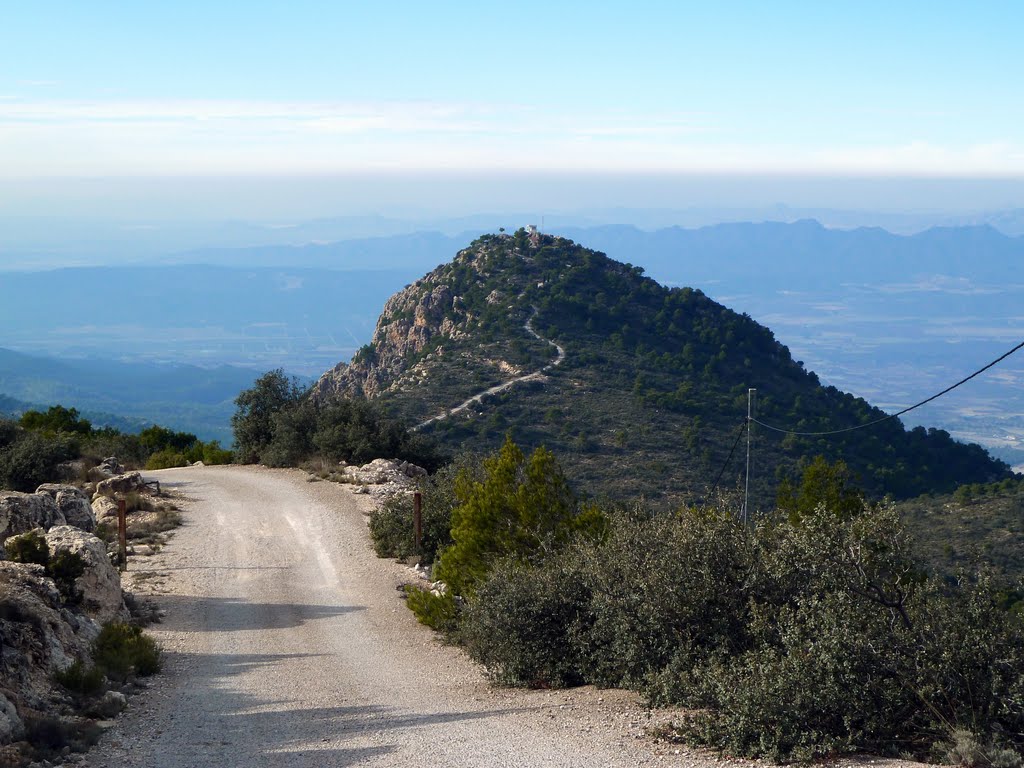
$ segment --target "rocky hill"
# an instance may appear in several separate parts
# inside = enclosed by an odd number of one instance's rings
[[[441,266],[392,297],[384,306],[371,343],[321,377],[313,389],[313,398],[362,397],[377,399],[455,449],[493,450],[509,431],[525,446],[544,444],[564,457],[583,491],[623,499],[639,496],[695,499],[707,494],[721,474],[720,487],[735,488],[743,469],[737,442],[745,425],[748,388],[757,388],[756,413],[761,420],[810,433],[860,425],[885,415],[867,402],[821,384],[766,328],[689,288],[667,288],[644,276],[642,269],[615,261],[563,238],[520,232],[482,237]],[[941,430],[906,429],[894,419],[873,427],[824,438],[804,438],[756,429],[752,448],[753,487],[759,507],[771,504],[776,484],[816,454],[848,462],[871,493],[910,497],[926,491],[950,491],[962,483],[989,482],[1009,477],[1009,468],[976,446],[959,444]],[[521,382],[466,404],[472,397],[517,379]],[[561,348],[565,359],[553,366]]]

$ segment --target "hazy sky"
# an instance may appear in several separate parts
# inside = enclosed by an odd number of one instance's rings
[[[234,177],[461,172],[754,174],[832,177],[957,177],[1024,180],[1024,104],[1019,77],[1024,70],[1024,4],[1017,2],[746,2],[386,2],[116,2],[0,2],[0,186],[0,207],[16,204],[10,190],[27,183],[40,209],[65,177]],[[1024,205],[1024,186],[1010,187],[1004,202]]]

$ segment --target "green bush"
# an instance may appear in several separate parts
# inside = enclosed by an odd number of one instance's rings
[[[725,512],[689,510],[673,516],[629,512],[610,515],[604,540],[583,539],[552,557],[507,559],[478,582],[461,615],[460,637],[495,680],[526,685],[596,684],[625,686],[642,691],[655,702],[682,706],[699,712],[680,729],[686,739],[739,755],[791,760],[855,751],[910,752],[922,757],[954,727],[968,728],[1003,761],[1024,744],[1024,629],[1019,616],[1005,608],[1006,586],[985,572],[951,582],[928,578],[916,563],[898,515],[890,506],[856,506],[841,494],[839,508],[802,504],[798,514],[763,518],[746,528]]]
[[[76,661],[65,669],[54,674],[54,680],[69,691],[82,696],[91,696],[102,692],[105,688],[103,671],[98,665],[86,666],[82,661]]]
[[[482,478],[478,480],[466,471],[458,474],[455,484],[455,494],[459,504],[452,510],[451,533],[453,543],[441,555],[438,565],[438,576],[458,594],[469,597],[498,561],[508,557],[525,561],[542,559],[561,548],[579,531],[598,532],[603,528],[603,517],[594,509],[580,505],[555,457],[544,448],[537,448],[528,458],[509,436],[498,453],[484,460]]]
[[[12,562],[37,564],[46,567],[49,562],[49,548],[45,537],[38,531],[33,530],[17,536],[9,538],[4,545],[7,556]]]
[[[95,664],[112,680],[125,681],[130,675],[148,676],[158,672],[162,665],[161,652],[153,639],[143,633],[140,627],[123,623],[110,623],[104,626],[92,647],[92,654]]]
[[[561,687],[586,683],[586,663],[576,637],[586,633],[592,621],[589,589],[580,577],[578,565],[570,558],[553,558],[533,570],[513,561],[506,561],[498,565],[480,586],[461,618],[459,636],[470,656],[482,664],[491,677],[502,684],[535,687]]]
[[[215,440],[202,444],[202,452],[201,459],[205,465],[220,465],[233,463],[234,458],[234,454],[231,450],[225,449],[220,446],[219,441]],[[193,461],[199,460],[195,458]]]
[[[449,591],[439,595],[425,589],[407,585],[405,591],[408,606],[416,616],[419,622],[437,631],[450,634],[456,630],[458,625],[458,606],[454,595]]]
[[[85,573],[85,564],[81,554],[76,552],[64,551],[59,553],[50,559],[47,566],[47,572],[53,579],[64,601],[72,606],[81,603],[83,596],[81,590],[77,587],[76,580]]]
[[[52,437],[38,432],[19,432],[12,443],[0,450],[0,487],[25,492],[31,492],[40,484],[51,481],[58,473],[58,464],[77,456],[77,448],[74,442],[62,433]]]
[[[145,465],[145,469],[150,470],[156,470],[188,466],[189,462],[183,453],[176,451],[171,448],[166,448],[151,454],[147,460]]]
[[[458,502],[455,490],[456,479],[461,474],[478,479],[482,472],[482,463],[476,456],[462,455],[430,476],[421,484],[422,500],[422,539],[419,557],[421,563],[430,564],[435,562],[440,552],[452,543],[451,530],[452,511]],[[413,522],[413,500],[411,495],[391,496],[371,514],[369,524],[375,551],[378,556],[404,559],[415,554]]]

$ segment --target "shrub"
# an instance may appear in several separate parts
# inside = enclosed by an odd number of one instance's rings
[[[435,562],[439,553],[452,543],[451,530],[452,509],[458,504],[455,490],[456,479],[461,474],[478,479],[482,472],[482,464],[478,458],[470,455],[462,455],[433,474],[422,485],[422,535],[420,562],[430,564]],[[411,494],[389,497],[370,517],[370,531],[377,556],[404,559],[415,554],[413,523],[413,500]]]
[[[20,563],[33,563],[46,567],[49,562],[49,549],[46,539],[40,532],[34,530],[8,539],[4,544],[8,559]]]
[[[185,455],[171,448],[166,448],[151,454],[147,460],[145,465],[145,469],[150,470],[155,470],[188,466],[189,462]]]
[[[140,627],[123,623],[110,623],[104,626],[92,647],[92,655],[95,663],[109,679],[123,681],[133,674],[144,676],[153,675],[161,669],[162,663],[160,650],[152,638],[144,634]]]
[[[131,513],[141,511],[146,512],[155,511],[157,507],[149,495],[141,493],[137,491],[131,491],[124,494],[123,497],[126,503],[126,513]]]
[[[75,662],[65,669],[54,673],[54,680],[72,693],[84,696],[91,696],[102,692],[105,688],[103,670],[98,666],[87,666],[77,659]]]
[[[497,681],[525,685],[563,685],[581,682],[634,687],[656,702],[700,710],[680,730],[685,738],[735,754],[789,760],[860,750],[925,752],[954,726],[976,732],[990,759],[1011,762],[1024,734],[1024,627],[1016,614],[1005,609],[1005,587],[985,572],[950,583],[925,577],[908,548],[908,539],[895,511],[887,506],[803,506],[799,514],[760,519],[751,529],[721,511],[686,510],[677,516],[655,516],[636,510],[609,516],[609,532],[603,541],[579,540],[552,558],[507,558],[476,585],[462,614],[460,638]]]
[[[502,684],[536,687],[560,687],[580,684],[586,681],[586,665],[574,636],[586,633],[591,622],[589,591],[572,559],[550,559],[535,569],[507,560],[497,566],[479,587],[474,598],[467,606],[460,623],[460,637],[471,657],[483,664],[491,677]]]
[[[443,580],[458,594],[468,597],[499,560],[508,557],[522,560],[539,559],[556,551],[581,530],[598,531],[602,525],[601,517],[595,510],[581,507],[570,489],[567,478],[552,453],[539,447],[527,458],[509,437],[505,443],[498,453],[484,460],[483,478],[477,481],[467,472],[459,473],[455,483],[455,494],[459,503],[452,511],[451,535],[454,543],[442,553],[438,566],[438,577]]]
[[[18,433],[15,441],[0,451],[0,487],[9,488],[16,491],[31,492],[39,485],[58,475],[58,465],[62,462],[74,457],[77,452],[73,442],[64,435],[50,436],[35,432]]]
[[[275,369],[258,378],[251,389],[245,390],[239,394],[235,401],[237,409],[232,418],[232,425],[240,460],[244,463],[254,463],[262,460],[263,454],[274,439],[276,430],[275,421],[276,414],[299,403],[305,392],[296,378],[287,378],[282,369]]]
[[[1024,759],[1016,750],[998,746],[993,743],[985,745],[976,734],[965,728],[954,728],[951,733],[949,742],[937,745],[942,762],[966,768],[1020,768]]]
[[[678,516],[651,516],[638,509],[613,517],[607,541],[584,558],[583,576],[592,594],[593,627],[579,642],[586,644],[590,680],[598,684],[648,689],[657,698],[651,687],[675,657],[691,660],[715,652],[723,645],[741,642],[746,599],[741,586],[750,575],[751,535],[731,514],[716,511],[685,510]]]
[[[76,580],[85,573],[85,562],[78,552],[64,551],[59,553],[50,559],[47,566],[47,571],[54,581],[64,601],[71,605],[78,605],[82,600],[83,596],[81,590],[77,587]]]
[[[437,631],[449,634],[454,632],[458,625],[458,607],[454,595],[450,590],[440,594],[414,586],[406,585],[405,592],[408,605],[416,616],[419,622]]]
[[[220,446],[219,441],[214,440],[203,444],[201,460],[207,465],[217,465],[230,464],[234,459],[234,454],[231,450],[225,449]]]

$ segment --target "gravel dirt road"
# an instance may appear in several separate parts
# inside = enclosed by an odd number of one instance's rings
[[[198,766],[565,766],[705,765],[726,763],[642,736],[652,716],[627,693],[586,689],[565,692],[504,690],[490,687],[476,666],[457,649],[441,644],[429,630],[417,624],[395,588],[412,577],[408,568],[373,556],[364,517],[369,500],[331,482],[310,483],[302,471],[241,467],[210,467],[152,472],[154,478],[186,495],[183,525],[158,555],[132,559],[127,586],[155,598],[168,615],[150,629],[166,652],[166,674],[156,677],[85,760],[89,766],[182,768]]]

